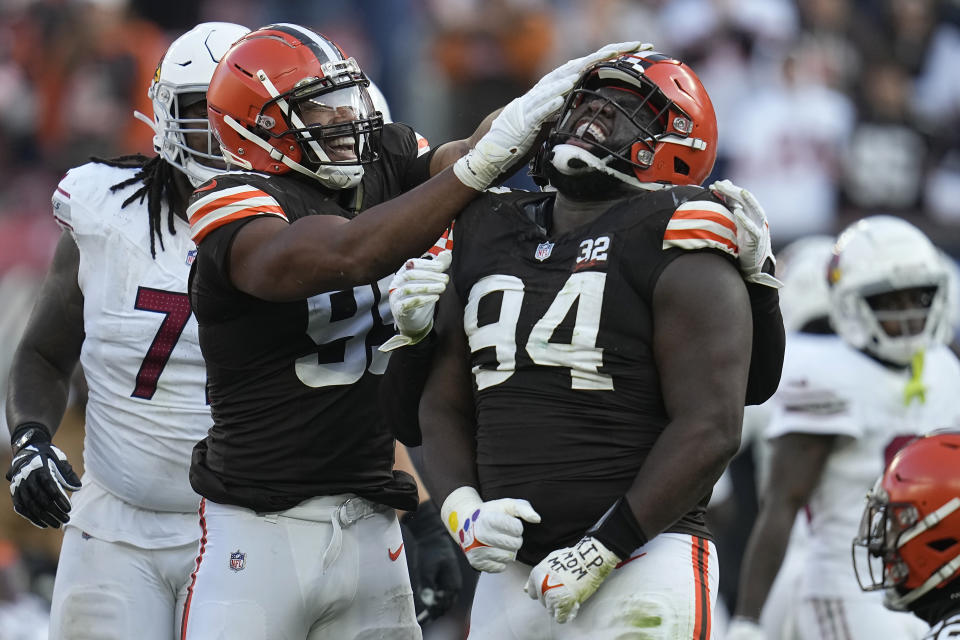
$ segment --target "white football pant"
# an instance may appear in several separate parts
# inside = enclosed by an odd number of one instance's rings
[[[598,590],[581,606],[575,619],[562,624],[555,622],[538,600],[530,599],[523,589],[532,567],[515,561],[503,573],[481,573],[471,612],[469,640],[608,640],[634,638],[649,640],[709,640],[712,636],[712,617],[719,581],[719,572],[715,547],[711,542],[693,536],[667,533],[659,535],[638,549],[607,578]]]
[[[800,640],[920,640],[929,628],[925,622],[907,612],[895,612],[885,608],[882,603],[882,592],[857,593],[845,598],[826,597],[822,598],[803,598],[798,603],[796,619],[796,632]]]
[[[340,519],[337,510],[351,495],[316,497],[288,510],[272,514],[258,514],[248,509],[204,501],[201,506],[201,549],[185,606],[183,640],[371,640],[376,639],[421,640],[398,520],[394,510],[354,497],[350,504],[358,508]]]
[[[65,530],[54,587],[49,636],[51,640],[74,640],[80,638],[95,640],[171,640],[178,637],[182,607],[187,591],[188,580],[197,554],[197,542],[181,546],[161,549],[143,549],[120,542],[106,542],[85,534],[78,527],[68,526]]]

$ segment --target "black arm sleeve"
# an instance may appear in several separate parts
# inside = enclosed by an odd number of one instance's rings
[[[436,342],[436,334],[432,331],[426,338],[417,344],[403,347],[393,352],[379,388],[379,402],[384,418],[397,440],[409,447],[420,446],[422,439],[418,416],[420,400],[428,376]]]
[[[779,297],[777,289],[757,284],[747,283],[752,310],[753,328],[752,350],[745,404],[750,405],[761,404],[774,394],[779,384],[783,365],[785,341],[785,332],[779,304]]]

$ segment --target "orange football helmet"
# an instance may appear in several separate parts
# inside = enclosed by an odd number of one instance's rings
[[[885,589],[885,606],[897,610],[908,610],[911,603],[954,580],[960,571],[960,431],[937,431],[910,442],[896,454],[868,497],[859,532],[852,545],[856,575],[862,589],[866,591]]]
[[[656,52],[640,52],[627,54],[596,64],[584,72],[566,100],[555,129],[549,136],[535,163],[533,174],[544,183],[546,162],[556,170],[571,176],[576,171],[597,170],[640,188],[655,189],[675,185],[699,185],[708,177],[716,160],[718,135],[716,117],[712,103],[704,87],[692,69],[681,61]],[[629,119],[636,131],[628,141],[607,139],[603,132],[583,117],[572,117],[579,106],[589,100],[598,100],[612,106]],[[618,103],[617,98],[597,93],[603,87],[613,87],[633,96],[628,107]],[[578,144],[567,144],[573,138],[577,139]]]
[[[246,169],[273,174],[282,174],[293,170],[318,180],[331,189],[354,187],[362,177],[364,164],[377,160],[379,155],[374,134],[382,128],[383,118],[375,110],[367,90],[368,80],[353,58],[348,58],[334,42],[306,28],[290,24],[274,24],[253,31],[236,42],[224,56],[213,75],[207,93],[209,120],[229,163]]]

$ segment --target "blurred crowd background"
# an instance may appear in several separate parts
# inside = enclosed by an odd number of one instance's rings
[[[50,213],[50,196],[63,172],[95,155],[106,157],[135,152],[152,153],[151,130],[133,117],[133,110],[153,114],[145,92],[161,55],[172,40],[198,22],[223,19],[253,28],[273,22],[295,22],[325,33],[356,59],[386,95],[394,120],[409,123],[434,143],[468,135],[484,115],[529,88],[544,71],[609,42],[638,39],[653,42],[658,50],[683,59],[696,70],[713,98],[719,121],[719,156],[713,177],[725,177],[753,191],[768,212],[776,248],[808,234],[833,233],[857,218],[878,213],[898,214],[924,229],[951,257],[960,257],[960,0],[322,0],[3,0],[0,4],[0,392],[4,387],[9,361],[59,233]],[[45,637],[17,631],[30,617],[43,618],[59,543],[59,532],[38,530],[14,515],[9,502],[0,508],[0,640]],[[82,392],[56,440],[79,467],[82,436]],[[736,578],[736,567],[724,564],[725,584]],[[24,593],[14,615],[2,603],[14,600]],[[534,188],[527,176],[515,177],[513,185]]]

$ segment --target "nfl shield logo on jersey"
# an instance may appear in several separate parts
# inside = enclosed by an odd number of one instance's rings
[[[245,569],[245,554],[239,550],[230,554],[230,569],[234,571],[239,571]]]
[[[187,266],[191,266],[195,260],[197,253],[197,249],[192,249],[188,251],[185,262]]]
[[[555,243],[551,242],[545,242],[538,245],[535,254],[535,258],[539,261],[543,261],[547,259],[551,254]]]

